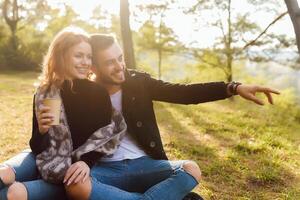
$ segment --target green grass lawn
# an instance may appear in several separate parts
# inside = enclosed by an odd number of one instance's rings
[[[275,98],[276,105],[260,107],[236,97],[234,101],[223,101],[190,106],[155,103],[157,117],[166,149],[171,159],[191,159],[197,162],[202,170],[203,176],[202,183],[194,190],[208,199],[259,199],[285,199],[296,200],[300,199],[300,119],[299,110],[287,101],[284,92],[281,96]],[[37,81],[38,74],[31,72],[0,72],[0,162],[5,160],[28,147],[28,142],[31,132],[33,84]]]

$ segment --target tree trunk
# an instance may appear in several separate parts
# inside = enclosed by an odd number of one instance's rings
[[[18,21],[20,20],[18,13],[18,4],[17,0],[13,0],[12,4],[9,0],[5,0],[2,8],[3,14],[5,21],[9,27],[12,34],[10,40],[11,43],[14,50],[17,50],[17,46],[18,46],[17,42],[17,38],[16,34]],[[10,3],[12,7],[11,11],[12,9],[11,13],[8,13],[10,9],[9,10]]]
[[[122,39],[123,43],[124,55],[126,66],[130,68],[134,68],[136,67],[135,62],[134,50],[133,45],[132,35],[130,27],[129,18],[130,13],[129,10],[129,5],[128,0],[120,0],[120,17],[121,31]]]
[[[162,63],[162,49],[163,47],[161,39],[162,35],[162,13],[161,15],[159,29],[159,38],[158,36],[159,41],[157,42],[159,42],[158,57],[158,78],[160,81],[161,77],[161,71],[162,71],[161,69],[162,65],[161,67]]]
[[[160,49],[162,48],[158,49],[158,78],[160,81],[161,77],[161,71],[162,57],[162,49]]]
[[[228,0],[228,5],[227,9],[228,13],[228,32],[226,44],[226,50],[227,64],[226,62],[227,68],[227,73],[226,78],[228,82],[231,82],[232,80],[232,69],[233,55],[233,51],[231,46],[232,42],[232,34],[231,11],[231,0]]]
[[[227,68],[226,72],[227,70],[226,76],[227,82],[231,82],[232,80],[232,67],[233,57],[232,40],[232,27],[231,10],[231,0],[228,0],[228,5],[227,9],[228,13],[228,31],[226,48],[227,64],[226,62]],[[234,101],[233,95],[230,99],[229,97],[229,99],[231,102]]]
[[[290,17],[293,24],[294,30],[296,37],[297,45],[299,54],[300,52],[300,11],[299,6],[297,0],[285,0],[286,6],[287,6]]]

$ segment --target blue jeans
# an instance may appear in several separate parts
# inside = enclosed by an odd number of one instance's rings
[[[132,160],[126,160],[114,162],[99,162],[91,169],[92,183],[92,191],[90,197],[91,200],[112,200],[116,199],[121,200],[144,200],[156,199],[173,200],[180,200],[198,184],[196,180],[182,169],[182,164],[186,161],[176,161],[154,160],[146,156]],[[24,151],[4,163],[14,168],[16,175],[16,181],[21,182],[25,185],[28,195],[28,200],[54,200],[52,199],[63,200],[67,199],[65,193],[63,185],[57,185],[48,183],[39,178],[39,176],[35,161],[35,156],[29,151]],[[7,194],[8,186],[0,190],[0,200],[7,200]]]
[[[198,183],[194,178],[183,170],[182,166],[185,161],[177,161],[157,160],[151,159],[148,155],[137,159],[109,162],[99,162],[91,169],[92,183],[92,191],[90,196],[90,200],[106,200],[110,199],[127,200],[155,200],[159,199],[170,200],[180,200],[194,188]]]
[[[16,177],[16,181],[23,183],[26,188],[28,196],[28,200],[54,200],[52,199],[62,200],[66,199],[66,197],[63,185],[57,185],[48,183],[39,178],[39,174],[36,167],[35,156],[28,150],[26,150],[4,162],[4,164],[8,165],[14,169]],[[0,200],[7,200],[7,195],[8,187],[5,187],[0,190]]]

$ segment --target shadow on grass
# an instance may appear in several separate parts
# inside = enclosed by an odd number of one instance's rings
[[[239,198],[258,199],[294,199],[299,193],[299,189],[293,194],[287,190],[296,183],[295,175],[286,167],[285,163],[269,155],[273,153],[267,148],[262,145],[252,146],[243,141],[236,140],[228,134],[223,134],[223,131],[233,134],[235,129],[230,128],[230,126],[218,127],[212,127],[213,122],[209,121],[198,112],[189,112],[182,106],[178,106],[172,107],[166,104],[159,104],[155,107],[157,108],[159,121],[164,130],[169,133],[170,141],[165,144],[168,154],[177,159],[188,159],[196,161],[199,165],[202,171],[204,179],[203,183],[212,193],[208,194],[209,198],[214,199],[235,199]],[[220,152],[220,149],[212,146],[208,143],[202,142],[196,134],[204,136],[199,131],[191,130],[190,125],[181,122],[187,118],[192,121],[192,125],[200,124],[206,128],[202,129],[204,133],[212,136],[219,144],[226,143],[224,152]],[[177,111],[174,115],[173,108]]]

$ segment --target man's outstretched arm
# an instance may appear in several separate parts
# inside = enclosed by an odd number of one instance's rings
[[[234,82],[225,84],[224,82],[199,83],[193,84],[175,84],[162,81],[151,78],[149,75],[144,74],[145,76],[146,87],[151,96],[153,100],[162,101],[173,103],[188,104],[194,104],[225,99],[234,95],[238,95],[247,100],[252,101],[260,105],[264,105],[263,101],[256,97],[256,93],[263,93],[267,96],[269,103],[273,104],[272,94],[280,94],[279,92],[273,89],[261,86],[254,85],[250,85],[242,84]]]
[[[154,79],[149,75],[145,73],[140,73],[140,80],[143,80],[143,84],[147,92],[152,100],[156,101],[160,101],[172,103],[185,104],[195,104],[208,102],[226,99],[231,96],[227,92],[227,85],[223,82],[196,83],[192,84],[183,84],[166,82],[161,80]]]

